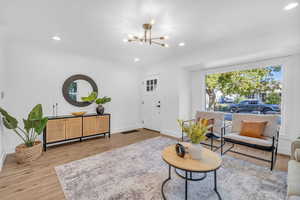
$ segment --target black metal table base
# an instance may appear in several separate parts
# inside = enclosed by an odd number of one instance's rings
[[[189,177],[186,178],[186,176],[184,176],[178,172],[176,168],[175,169],[175,173],[180,177],[184,179],[187,179],[189,181],[200,181],[206,178],[207,177],[207,173],[203,173],[203,176],[200,178],[193,178],[193,172],[188,172]],[[182,170],[182,171],[186,172],[183,170]]]
[[[194,172],[181,169],[180,170],[184,171],[185,175],[186,176],[181,175],[177,170],[178,169],[174,167],[175,171],[176,174],[181,178],[185,179],[185,200],[189,199],[188,198],[188,181],[199,181],[204,180],[207,176],[207,172]],[[170,180],[171,180],[171,165],[169,165],[169,174],[167,179],[163,181],[161,188],[161,191],[163,199],[166,200],[166,197],[164,193],[164,187],[166,183]],[[217,169],[213,171],[214,173],[214,190],[217,195],[219,200],[222,200],[221,196],[218,191],[217,188]],[[204,174],[202,177],[198,178],[193,178],[192,175],[194,173],[202,173]]]

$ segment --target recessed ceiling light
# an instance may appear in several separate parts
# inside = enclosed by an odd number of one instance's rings
[[[184,42],[180,42],[178,45],[179,46],[181,47],[186,45],[185,44]]]
[[[138,58],[134,58],[134,62],[139,62],[141,60]]]
[[[60,41],[62,39],[58,36],[53,36],[52,39],[56,41]]]
[[[299,5],[298,2],[294,2],[290,3],[284,7],[284,10],[290,10],[297,7]]]

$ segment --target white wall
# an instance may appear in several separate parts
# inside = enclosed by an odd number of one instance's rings
[[[111,131],[116,132],[132,129],[140,127],[140,115],[139,111],[140,95],[138,84],[140,76],[140,72],[138,68],[112,64],[112,63],[92,58],[77,56],[45,49],[38,47],[32,47],[22,44],[13,44],[9,46],[7,53],[7,65],[6,74],[7,80],[6,109],[20,120],[26,116],[33,106],[39,103],[43,104],[44,114],[48,116],[52,115],[52,105],[57,102],[59,115],[68,114],[72,112],[81,110],[91,112],[95,112],[95,105],[82,108],[75,107],[67,103],[62,95],[62,85],[67,78],[75,74],[82,74],[90,76],[96,82],[98,86],[100,96],[111,96],[112,102],[105,105],[106,111],[112,114]],[[21,142],[14,134],[6,134],[6,151],[10,153],[14,151],[15,146]]]
[[[179,75],[178,73],[179,78],[178,82],[179,92],[179,118],[185,120],[191,119],[192,116],[191,109],[192,98],[191,87],[192,82],[191,81],[192,74],[191,72],[184,69],[179,69]]]
[[[5,90],[5,73],[4,66],[5,68],[4,57],[4,46],[5,48],[4,39],[4,35],[0,35],[0,96],[2,91],[3,93]],[[2,119],[0,119],[0,172],[5,158],[4,149],[3,145],[4,145],[3,137],[4,133],[4,128],[2,123]],[[1,95],[0,98],[0,107],[3,107],[4,105],[4,99],[1,98]]]

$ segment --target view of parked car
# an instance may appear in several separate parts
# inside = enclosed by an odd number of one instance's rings
[[[231,104],[229,109],[231,113],[246,112],[259,112],[265,114],[269,113],[270,112],[280,113],[280,106],[276,104],[265,104],[259,101],[260,100],[256,100],[250,99],[252,100],[244,100],[237,104]]]

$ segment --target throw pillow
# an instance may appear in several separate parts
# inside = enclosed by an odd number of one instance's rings
[[[241,126],[241,128],[240,135],[245,136],[257,138],[261,138],[264,132],[266,126],[268,122],[266,121],[244,121],[243,119]]]
[[[203,124],[207,126],[211,125],[211,129],[210,127],[208,131],[213,132],[214,119],[210,119],[200,118],[198,122],[201,122],[199,123]]]
[[[296,161],[300,162],[300,148],[299,148],[297,149],[296,149],[294,153],[295,159]]]

